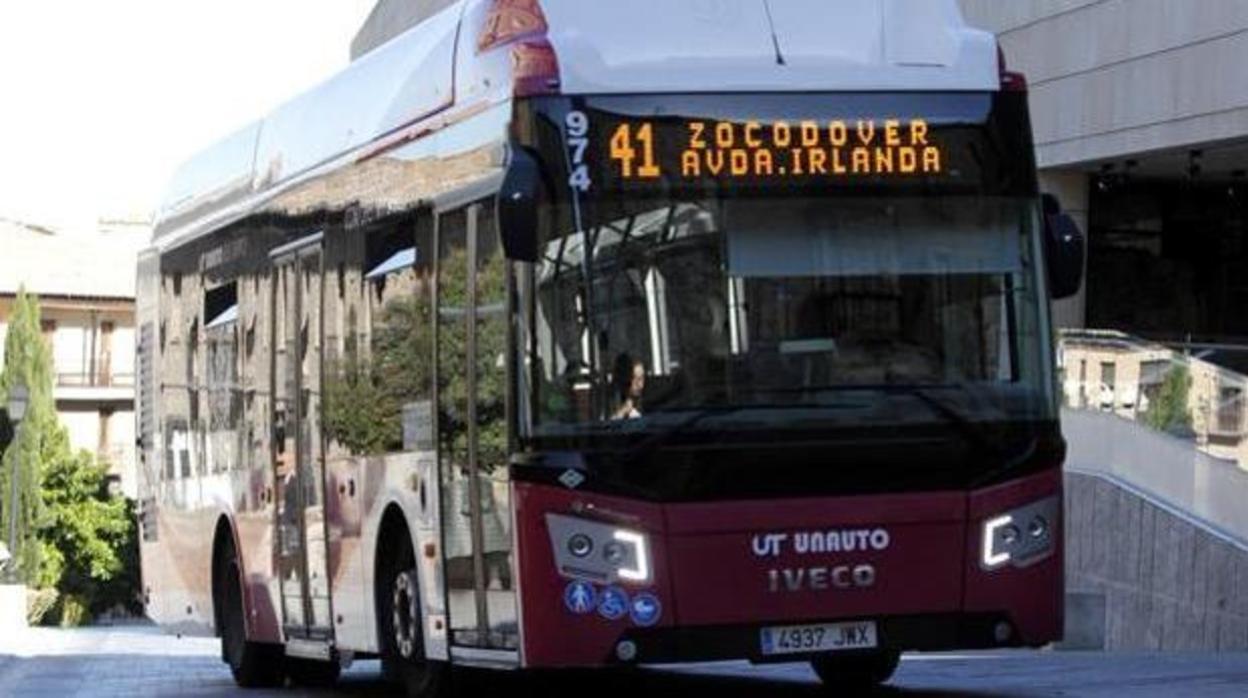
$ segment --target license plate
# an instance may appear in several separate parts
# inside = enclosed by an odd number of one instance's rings
[[[877,628],[875,621],[857,621],[815,625],[776,627],[766,627],[761,630],[761,644],[762,654],[766,656],[872,649],[878,646]]]

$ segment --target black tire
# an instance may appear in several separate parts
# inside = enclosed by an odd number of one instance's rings
[[[850,695],[873,689],[887,682],[893,675],[898,667],[901,655],[899,651],[883,650],[879,652],[847,654],[830,654],[817,656],[811,660],[812,667],[827,689]]]
[[[232,546],[227,546],[220,558],[218,601],[218,614],[223,662],[228,664],[236,684],[244,688],[266,688],[283,686],[285,678],[283,667],[284,653],[281,646],[248,641],[246,637],[241,575],[237,556]]]
[[[341,673],[341,665],[337,662],[329,662],[288,657],[285,660],[285,672],[293,684],[297,686],[317,688],[330,687],[336,683]]]
[[[443,663],[424,660],[424,653],[418,590],[416,583],[416,563],[414,551],[406,528],[399,527],[378,551],[377,608],[377,624],[382,660],[383,675],[389,680],[403,686],[407,696],[411,698],[441,698],[449,693],[448,668]]]

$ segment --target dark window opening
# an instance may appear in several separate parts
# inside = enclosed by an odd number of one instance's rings
[[[226,285],[207,291],[205,295],[204,306],[205,329],[212,329],[237,321],[239,317],[238,295],[236,281]]]

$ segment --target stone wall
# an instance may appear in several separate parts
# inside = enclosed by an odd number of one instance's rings
[[[1067,648],[1076,649],[1194,651],[1248,651],[1248,549],[1106,477],[1067,472],[1066,483]]]

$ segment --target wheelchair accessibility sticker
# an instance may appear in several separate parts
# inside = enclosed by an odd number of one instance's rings
[[[629,614],[629,599],[626,592],[617,587],[608,587],[602,591],[598,606],[598,612],[605,620],[616,621]]]

